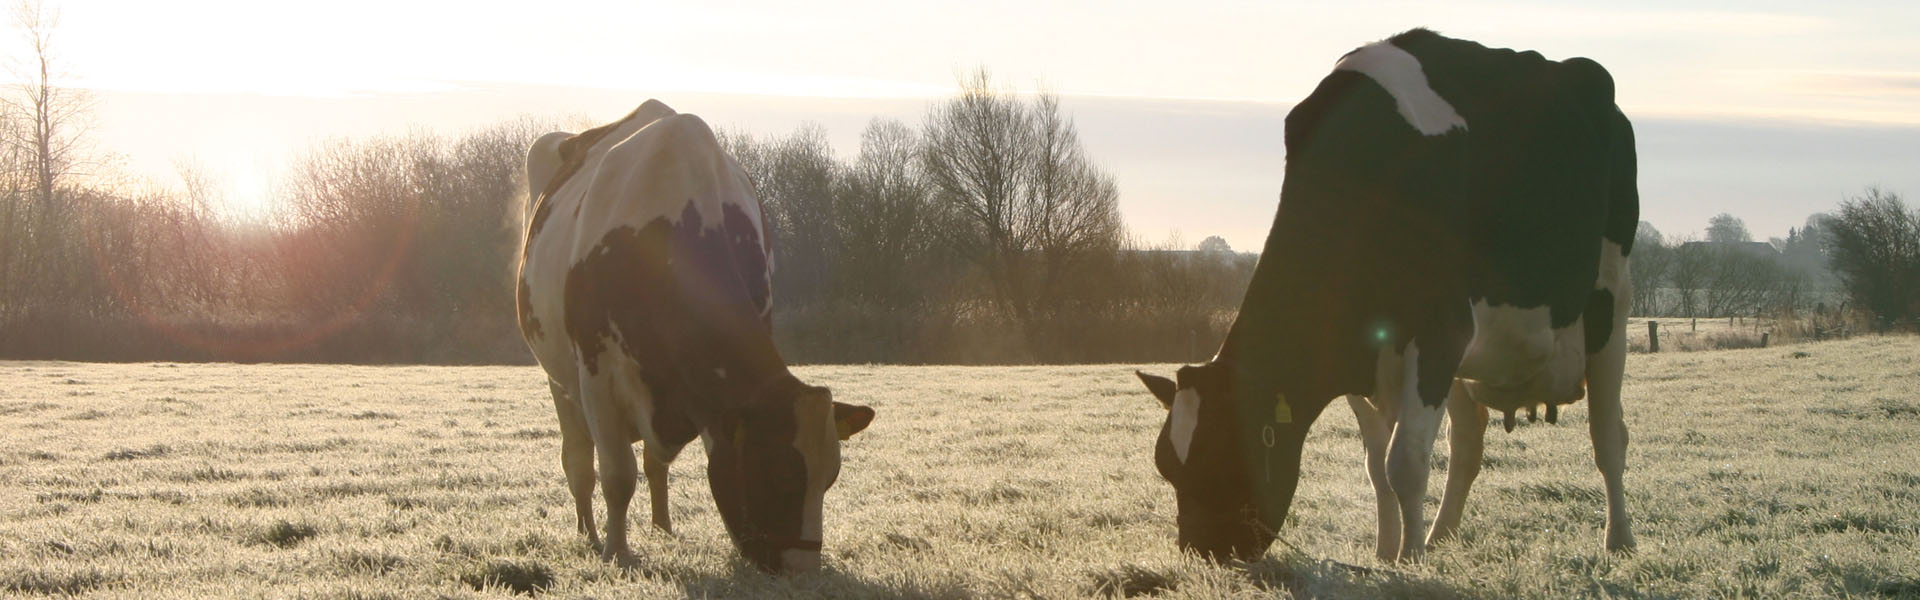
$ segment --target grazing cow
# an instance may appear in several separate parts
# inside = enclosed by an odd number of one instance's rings
[[[1552,421],[1559,405],[1590,397],[1590,432],[1607,497],[1606,548],[1620,551],[1634,546],[1621,487],[1627,439],[1620,401],[1629,282],[1627,261],[1639,215],[1631,124],[1615,106],[1611,75],[1588,58],[1548,61],[1536,53],[1489,48],[1418,29],[1351,51],[1286,118],[1286,174],[1277,215],[1240,311],[1215,359],[1179,369],[1176,380],[1138,374],[1170,412],[1157,441],[1156,467],[1177,490],[1179,545],[1218,560],[1255,558],[1266,550],[1287,515],[1300,475],[1301,445],[1311,424],[1333,398],[1346,394],[1358,417],[1380,506],[1379,555],[1384,559],[1412,559],[1454,531],[1478,464],[1488,407],[1511,414],[1545,405]],[[1455,421],[1448,487],[1429,539],[1419,538],[1431,451],[1444,405]]]
[[[620,121],[575,135],[548,134],[534,143],[526,163],[532,202],[518,282],[517,303],[521,331],[549,378],[562,434],[562,462],[575,504],[578,529],[597,545],[592,510],[595,454],[608,512],[602,558],[629,564],[626,511],[638,478],[631,444],[642,441],[654,525],[669,532],[667,465],[690,440],[701,436],[708,453],[708,477],[719,514],[738,549],[756,566],[772,571],[814,568],[820,562],[823,496],[840,471],[839,442],[864,428],[875,414],[869,408],[833,402],[829,390],[804,384],[791,374],[770,338],[772,248],[750,182],[703,121],[650,100]]]

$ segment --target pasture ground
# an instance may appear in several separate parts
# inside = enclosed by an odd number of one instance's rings
[[[828,497],[826,570],[792,578],[764,577],[736,557],[711,506],[698,443],[672,468],[676,538],[635,525],[639,568],[626,571],[602,564],[575,531],[557,455],[557,429],[542,377],[531,367],[368,367],[291,365],[0,363],[0,595],[129,598],[272,597],[328,599],[534,597],[1064,597],[1147,594],[1191,598],[1246,597],[1920,597],[1920,337],[1865,337],[1776,348],[1630,356],[1626,390],[1632,442],[1627,483],[1639,552],[1615,557],[1601,550],[1603,497],[1586,436],[1585,402],[1569,407],[1558,426],[1523,423],[1510,435],[1495,428],[1460,538],[1411,566],[1373,560],[1373,507],[1352,415],[1335,401],[1309,440],[1305,478],[1280,543],[1260,562],[1220,568],[1175,552],[1173,494],[1151,467],[1151,444],[1164,414],[1123,365],[983,368],[838,366],[800,368],[801,377],[880,412],[872,428],[844,446],[845,470]],[[1447,445],[1436,444],[1434,491],[1440,490]],[[634,511],[644,521],[644,485]]]

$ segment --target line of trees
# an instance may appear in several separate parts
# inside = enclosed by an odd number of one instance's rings
[[[1826,266],[1824,239],[1826,215],[1811,216],[1805,229],[1792,230],[1787,238],[1755,243],[1740,219],[1724,213],[1710,219],[1706,240],[1667,237],[1647,223],[1641,222],[1631,258],[1635,316],[1725,317],[1730,316],[1790,315],[1834,300],[1834,280]]]
[[[874,120],[862,134],[859,151],[851,161],[838,160],[817,127],[770,139],[723,133],[723,143],[755,180],[776,236],[776,323],[782,347],[802,360],[841,362],[1053,362],[1139,360],[1195,360],[1218,344],[1255,260],[1218,244],[1210,253],[1165,246],[1151,248],[1127,238],[1121,225],[1115,181],[1085,154],[1071,120],[1052,93],[1024,96],[996,88],[984,70],[963,81],[958,95],[929,108],[920,129],[894,120]]]
[[[1853,313],[1871,322],[1876,329],[1915,328],[1920,312],[1920,212],[1907,209],[1898,194],[1871,187],[1861,194],[1842,201],[1836,212],[1811,214],[1802,227],[1790,228],[1787,237],[1755,242],[1741,220],[1725,212],[1710,219],[1704,240],[1667,238],[1647,223],[1641,222],[1632,257],[1634,315],[1643,316],[1719,317],[1738,316],[1794,316],[1812,311],[1820,314]]]
[[[236,221],[220,208],[219,186],[202,168],[180,165],[181,186],[165,187],[84,175],[84,130],[17,107],[66,93],[43,79],[7,104],[0,202],[0,357],[105,360],[258,360],[341,362],[511,363],[529,360],[514,324],[511,282],[526,195],[520,167],[528,144],[555,124],[526,118],[452,137],[422,133],[320,143],[296,159],[272,194],[273,214],[263,222]],[[1204,252],[1127,240],[1122,230],[1115,182],[1086,155],[1057,96],[997,90],[984,70],[963,83],[957,96],[929,107],[921,127],[884,119],[870,123],[852,160],[841,160],[817,126],[774,137],[723,133],[723,141],[753,177],[776,238],[776,332],[783,349],[796,362],[933,362],[988,363],[1200,359],[1218,344],[1255,260],[1212,238]],[[84,117],[85,106],[71,101],[63,108]]]

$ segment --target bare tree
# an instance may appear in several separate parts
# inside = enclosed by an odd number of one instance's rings
[[[1681,316],[1698,317],[1702,303],[1701,292],[1706,285],[1710,273],[1712,256],[1703,244],[1688,244],[1682,240],[1673,250],[1672,262],[1669,272],[1668,280],[1677,295],[1675,307]]]
[[[1781,283],[1782,271],[1780,264],[1774,257],[1751,253],[1739,246],[1719,246],[1706,248],[1707,266],[1703,295],[1705,316],[1719,317],[1754,314],[1770,301]]]
[[[948,269],[939,241],[948,219],[941,207],[935,204],[919,158],[921,139],[917,131],[898,121],[876,119],[863,132],[860,153],[841,182],[841,242],[840,297],[896,310],[927,301],[928,285]]]
[[[1024,187],[1023,175],[1032,150],[1026,108],[1010,94],[993,89],[988,71],[980,69],[962,87],[960,95],[930,110],[925,128],[926,144],[924,151],[927,177],[941,201],[963,216],[970,226],[950,238],[963,254],[982,266],[988,275],[999,303],[1017,312],[1023,309],[1024,281],[1025,241],[1019,238],[1016,204]]]
[[[79,259],[73,237],[62,230],[72,226],[72,216],[61,190],[83,165],[88,116],[93,104],[82,90],[58,86],[56,79],[63,77],[52,48],[59,17],[35,0],[24,0],[14,7],[13,18],[29,51],[23,62],[10,65],[20,82],[0,98],[6,122],[0,129],[10,167],[5,187],[7,205],[0,219],[0,253],[0,289],[8,290],[8,297],[0,297],[0,317],[10,317],[26,304],[59,305],[54,299],[69,296],[64,289],[77,274],[69,262]]]
[[[748,173],[772,230],[775,256],[774,286],[777,308],[811,304],[829,296],[838,267],[840,242],[838,224],[842,212],[835,191],[842,167],[836,162],[823,127],[809,123],[786,137],[763,139],[723,132],[719,135],[723,147]]]
[[[1660,316],[1662,308],[1659,304],[1662,289],[1666,287],[1674,262],[1674,249],[1666,244],[1660,232],[1650,224],[1643,221],[1639,225],[1630,258],[1631,262],[1630,274],[1633,281],[1632,296],[1633,314],[1641,316]]]
[[[1027,103],[1012,93],[994,89],[989,73],[982,68],[961,84],[960,95],[930,109],[926,125],[925,170],[937,197],[971,224],[958,242],[983,270],[993,286],[996,302],[1024,330],[1032,331],[1037,321],[1071,300],[1074,278],[1092,260],[1118,252],[1121,233],[1117,206],[1118,190],[1111,177],[1085,157],[1072,122],[1061,113],[1058,96],[1044,91]]]

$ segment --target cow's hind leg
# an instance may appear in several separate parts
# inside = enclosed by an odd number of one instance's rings
[[[1365,448],[1367,471],[1375,492],[1378,517],[1376,549],[1377,557],[1383,561],[1392,561],[1398,556],[1401,538],[1400,508],[1392,487],[1387,477],[1386,466],[1387,445],[1392,427],[1390,412],[1374,405],[1366,397],[1348,394],[1347,399],[1356,417]]]
[[[593,437],[581,405],[556,381],[550,380],[550,388],[558,418],[561,435],[561,456],[568,487],[574,502],[577,529],[597,551],[601,548],[592,510],[592,494],[595,484]]]
[[[1603,347],[1588,356],[1586,372],[1590,411],[1589,426],[1595,452],[1595,462],[1604,479],[1607,508],[1606,531],[1606,548],[1611,551],[1631,551],[1635,545],[1625,501],[1623,477],[1626,466],[1625,458],[1629,435],[1623,419],[1622,384],[1626,355],[1625,322],[1627,295],[1623,293],[1615,302],[1613,314],[1615,322],[1611,326],[1612,334]],[[1586,318],[1593,318],[1596,311],[1590,307]]]
[[[1455,380],[1446,403],[1450,423],[1450,450],[1447,485],[1435,520],[1426,542],[1429,546],[1452,537],[1456,532],[1463,518],[1464,508],[1471,487],[1481,468],[1484,448],[1484,435],[1489,416],[1486,408],[1472,399],[1463,380]]]

